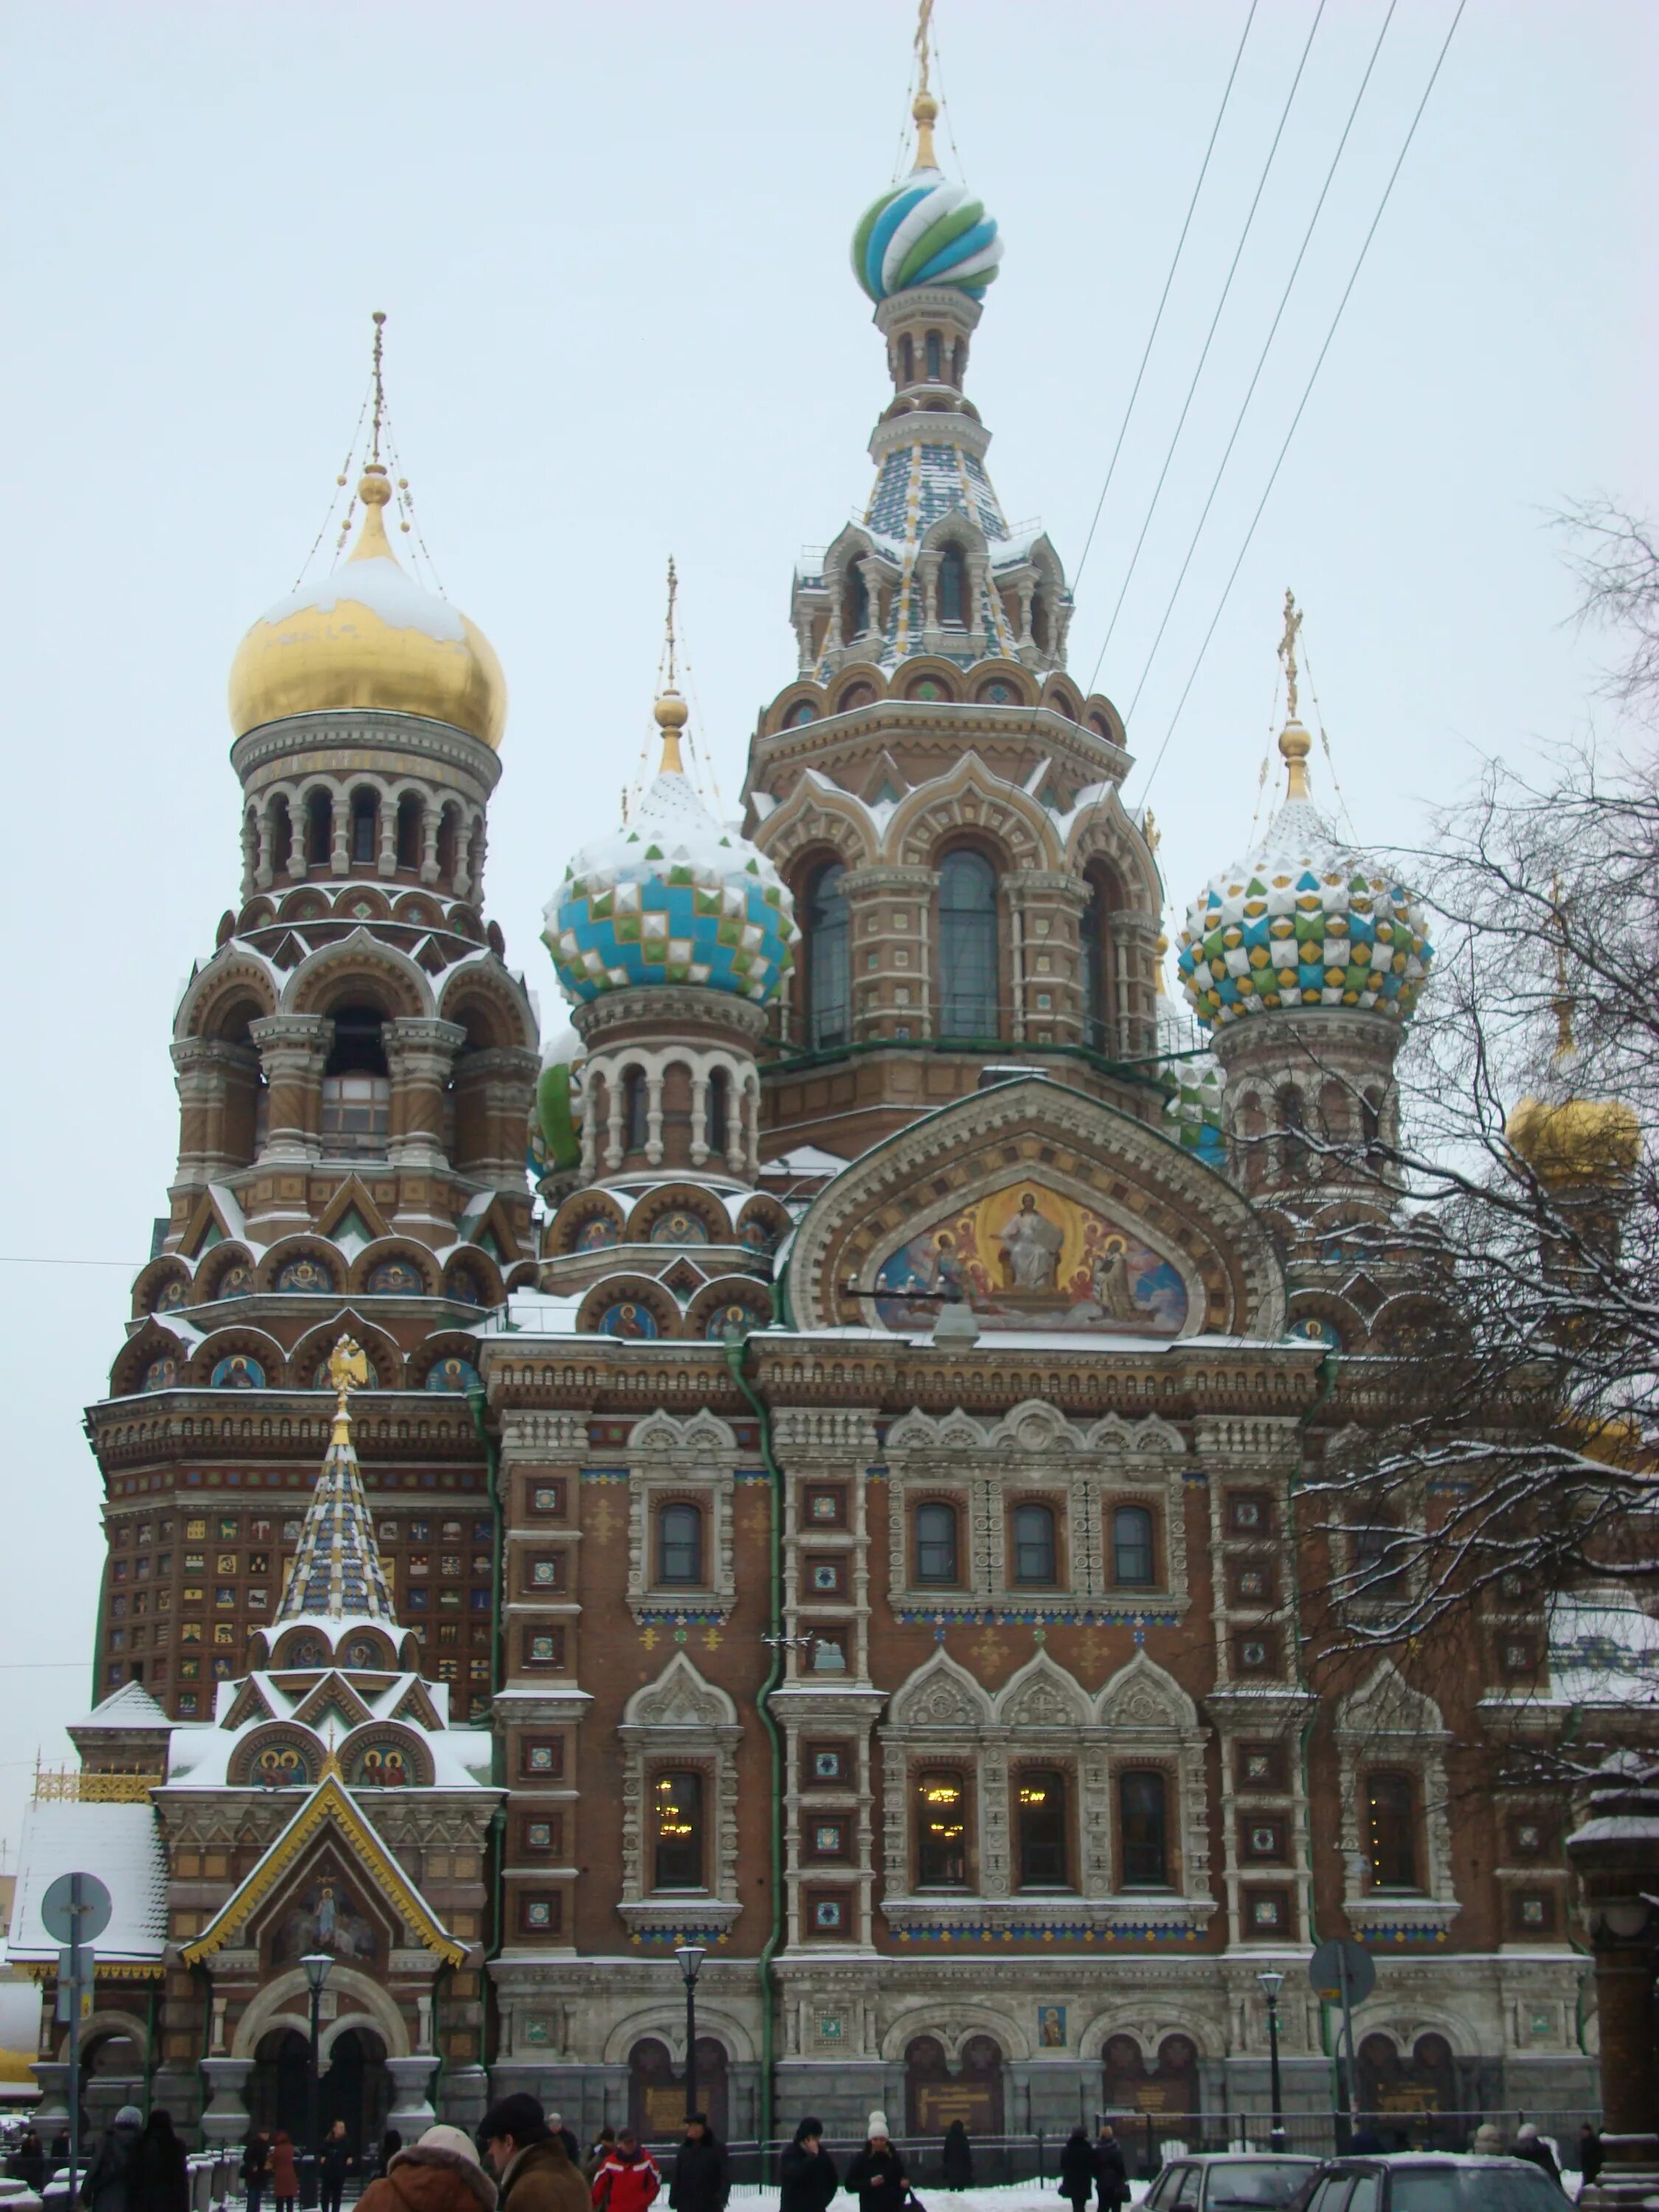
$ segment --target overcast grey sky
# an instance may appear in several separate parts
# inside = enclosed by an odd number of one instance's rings
[[[854,220],[893,172],[914,10],[901,0],[750,5],[86,4],[11,4],[0,58],[8,352],[4,665],[9,675],[5,1253],[138,1263],[175,1156],[168,1032],[177,989],[237,891],[236,786],[226,763],[225,672],[240,632],[293,582],[319,525],[362,396],[370,308],[386,308],[393,418],[439,573],[500,651],[514,698],[491,837],[489,904],[552,1014],[538,913],[574,842],[610,825],[648,722],[666,554],[678,558],[697,717],[729,809],[757,710],[791,675],[790,564],[864,500],[884,362],[846,258]],[[1649,0],[1472,0],[1152,794],[1172,902],[1243,847],[1267,732],[1282,590],[1295,585],[1346,801],[1367,837],[1407,840],[1484,748],[1516,755],[1583,726],[1598,647],[1577,636],[1547,509],[1598,489],[1652,504],[1655,9]],[[946,157],[1000,218],[1008,250],[976,346],[969,388],[996,436],[989,463],[1010,520],[1040,514],[1074,570],[1240,32],[1248,0],[939,0]],[[59,1724],[86,1707],[99,1564],[97,1473],[80,1433],[130,1310],[124,1267],[5,1265],[6,1524],[0,1566],[0,1833],[13,1840],[35,1749],[66,1757]],[[1127,709],[1388,4],[1330,0],[1100,680]],[[1456,4],[1401,0],[1209,526],[1129,731],[1144,763],[1156,752]],[[1204,195],[1079,597],[1072,666],[1086,682],[1318,0],[1261,0]]]

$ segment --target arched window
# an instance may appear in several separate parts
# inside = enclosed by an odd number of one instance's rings
[[[928,331],[926,336],[925,344],[926,374],[928,381],[939,381],[942,373],[942,339],[939,331]]]
[[[1397,1593],[1405,1579],[1405,1564],[1400,1547],[1401,1532],[1397,1525],[1384,1515],[1368,1511],[1364,1521],[1354,1527],[1352,1537],[1354,1570],[1363,1581],[1358,1595],[1366,1597],[1382,1597]]]
[[[378,858],[379,808],[376,794],[371,790],[359,789],[353,793],[351,802],[349,845],[349,857],[354,865],[373,865]]]
[[[1278,1094],[1278,1116],[1280,1133],[1280,1171],[1289,1179],[1304,1181],[1310,1173],[1310,1156],[1307,1138],[1304,1108],[1302,1092],[1293,1086],[1287,1086]]]
[[[279,797],[273,804],[271,820],[271,864],[273,874],[279,875],[289,872],[293,856],[294,830],[288,799]]]
[[[847,1044],[850,1028],[850,915],[842,884],[847,871],[841,861],[832,861],[820,868],[813,878],[807,899],[806,981],[808,1043],[813,1049],[829,1049]]]
[[[953,1585],[959,1581],[957,1510],[945,1502],[926,1502],[916,1509],[915,1528],[916,1583]]]
[[[405,793],[398,802],[396,823],[396,864],[399,871],[417,872],[421,863],[423,842],[423,811],[422,799],[415,793]]]
[[[1022,1770],[1017,1782],[1017,1830],[1019,1887],[1024,1888],[1064,1888],[1067,1884],[1066,1789],[1065,1778],[1058,1770]]]
[[[940,562],[938,583],[938,610],[940,624],[960,629],[967,625],[969,596],[967,567],[964,555],[959,546],[946,547]]]
[[[722,1158],[726,1152],[729,1139],[729,1077],[726,1071],[716,1069],[708,1078],[706,1097],[704,1139],[708,1152]]]
[[[1113,1051],[1115,1044],[1113,1021],[1115,992],[1111,964],[1110,913],[1118,902],[1112,896],[1112,890],[1097,868],[1086,877],[1088,896],[1079,926],[1079,943],[1085,1043],[1089,1048],[1103,1053]]]
[[[331,857],[332,823],[332,801],[331,794],[324,788],[312,790],[307,802],[307,860],[310,866],[326,866]]]
[[[384,1048],[382,1015],[371,1006],[349,1006],[334,1011],[334,1035],[322,1082],[320,1136],[325,1156],[359,1155],[384,1158],[389,1135],[391,1083]]]
[[[703,1516],[696,1504],[674,1501],[662,1505],[658,1518],[658,1583],[701,1586],[705,1581],[703,1561]]]
[[[913,337],[907,332],[901,340],[902,381],[906,386],[915,382],[915,355]]]
[[[1116,1507],[1112,1515],[1112,1579],[1116,1586],[1151,1586],[1155,1579],[1153,1517],[1149,1509],[1133,1504]]]
[[[460,821],[459,809],[447,805],[441,817],[437,845],[437,862],[441,878],[447,883],[453,882],[456,871]]]
[[[1039,590],[1033,596],[1030,617],[1031,639],[1039,650],[1047,653],[1049,649],[1050,627],[1048,601],[1045,594]]]
[[[967,349],[966,341],[958,339],[952,349],[952,361],[951,380],[959,390],[962,386],[965,371]]]
[[[1026,1503],[1016,1506],[1013,1516],[1014,1580],[1018,1584],[1052,1585],[1057,1579],[1057,1552],[1054,1510],[1049,1505],[1040,1503]]]
[[[643,1070],[636,1066],[627,1069],[623,1079],[623,1150],[625,1154],[644,1152],[648,1139],[648,1100],[646,1075]]]
[[[1368,1160],[1376,1160],[1381,1147],[1382,1097],[1379,1091],[1372,1088],[1362,1093],[1359,1101],[1360,1133],[1364,1155]]]
[[[1416,1890],[1418,1884],[1414,1792],[1411,1776],[1399,1771],[1378,1771],[1366,1775],[1367,1845],[1372,1887],[1382,1889]]]
[[[696,1890],[704,1887],[703,1777],[696,1770],[661,1772],[653,1778],[651,1796],[651,1819],[653,1843],[653,1887],[657,1890]]]
[[[847,569],[842,608],[842,635],[844,642],[850,642],[864,635],[871,628],[871,606],[869,591],[862,561],[856,561]]]
[[[1167,1832],[1167,1785],[1164,1775],[1156,1771],[1127,1771],[1119,1777],[1119,1798],[1122,1862],[1122,1887],[1127,1888],[1169,1887]]]
[[[946,854],[941,865],[939,908],[940,1030],[947,1038],[994,1037],[998,1034],[996,875],[989,861],[975,850],[960,849]]]
[[[930,1770],[918,1775],[915,1786],[916,1851],[916,1881],[918,1888],[963,1888],[967,1887],[966,1793],[963,1775],[958,1771]]]

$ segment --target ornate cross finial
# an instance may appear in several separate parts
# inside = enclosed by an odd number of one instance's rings
[[[347,1416],[349,1392],[352,1387],[365,1387],[369,1377],[366,1354],[349,1335],[342,1335],[329,1358],[328,1371],[331,1383],[337,1390],[337,1419]]]
[[[1287,695],[1286,720],[1294,722],[1297,720],[1298,683],[1296,647],[1304,617],[1296,607],[1292,591],[1287,587],[1285,597],[1285,629],[1276,654],[1285,667]]]
[[[676,657],[677,645],[675,623],[678,586],[676,565],[671,554],[667,565],[667,600],[665,629],[666,669],[666,688],[671,691],[676,689]]]
[[[917,59],[917,88],[911,109],[917,128],[916,169],[934,169],[937,166],[932,129],[938,114],[938,104],[930,91],[931,24],[933,0],[919,0],[918,22],[914,41]]]
[[[383,332],[386,316],[385,311],[374,311],[372,318],[374,327],[373,347],[373,381],[374,388],[371,463],[378,465],[380,459],[380,439],[385,414],[385,402],[383,373]]]
[[[689,717],[689,710],[676,685],[676,613],[678,582],[675,562],[671,555],[667,568],[667,607],[665,628],[665,682],[654,706],[654,717],[663,735],[663,749],[659,773],[684,774],[678,737]]]
[[[1556,993],[1551,1003],[1557,1026],[1557,1042],[1552,1063],[1559,1069],[1576,1057],[1577,1047],[1572,1024],[1573,1001],[1567,988],[1567,952],[1565,910],[1559,873],[1553,880],[1551,906],[1553,927]]]

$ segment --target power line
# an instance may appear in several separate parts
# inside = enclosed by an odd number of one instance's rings
[[[1319,0],[1318,5],[1207,332],[1103,639],[1087,690],[1092,692],[1131,582],[1182,431],[1276,155],[1328,0]]]
[[[1389,0],[1389,4],[1256,364],[1127,714],[1126,721],[1132,719],[1178,599],[1286,307],[1399,2]]]
[[[40,1255],[0,1255],[0,1264],[13,1265],[42,1265],[61,1267],[116,1267],[135,1273],[148,1262]]]
[[[1149,774],[1140,803],[1144,804],[1198,675],[1250,544],[1353,289],[1468,0],[1460,1],[1357,258],[1245,536]]]
[[[1259,1],[1252,0],[1237,51],[1146,345],[1111,455],[1103,489],[1071,583],[1074,593],[1091,549],[1128,426],[1185,244],[1212,155],[1229,101]]]

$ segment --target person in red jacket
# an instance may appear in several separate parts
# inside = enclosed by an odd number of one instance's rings
[[[600,2166],[592,2183],[592,2199],[595,2212],[646,2212],[660,2190],[661,2178],[655,2162],[629,2130],[618,2134],[614,2149]]]

